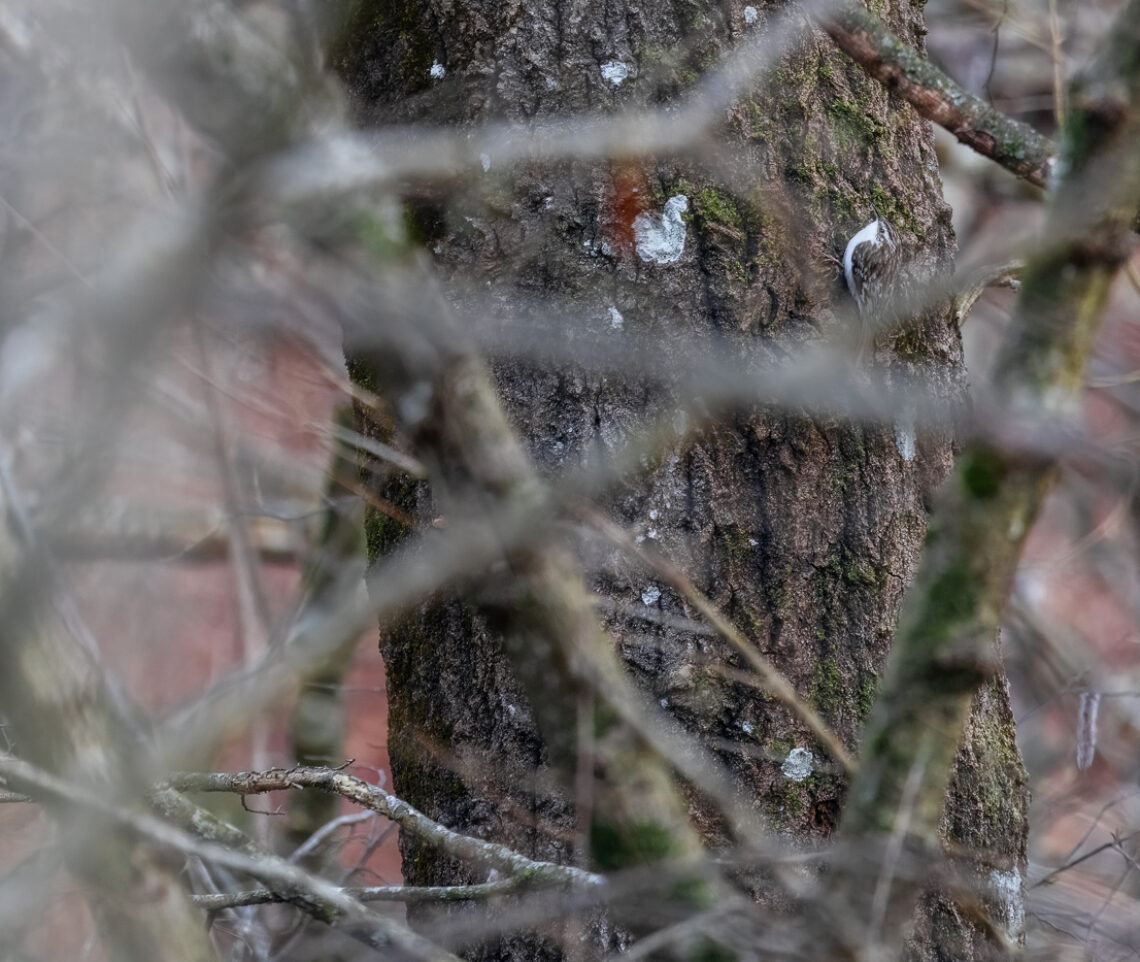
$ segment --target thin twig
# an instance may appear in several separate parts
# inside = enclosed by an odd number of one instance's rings
[[[296,863],[311,853],[322,844],[332,834],[343,827],[360,823],[375,818],[375,813],[371,811],[365,811],[340,816],[327,822],[315,831],[289,855],[289,861]]]
[[[1053,72],[1054,98],[1054,120],[1058,131],[1064,128],[1066,91],[1064,73],[1064,59],[1062,49],[1063,38],[1061,34],[1061,30],[1057,6],[1057,0],[1049,0],[1048,7],[1048,22],[1050,37],[1050,50]]]
[[[1054,869],[1029,887],[1035,888],[1053,883],[1057,877],[1089,859],[1107,850],[1114,849],[1123,841],[1127,841],[1140,836],[1140,829],[1125,836],[1121,839],[1114,839],[1090,850],[1079,857],[1068,860],[1060,866]]]

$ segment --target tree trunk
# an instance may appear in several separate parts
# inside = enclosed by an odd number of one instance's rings
[[[460,314],[494,306],[494,331],[507,345],[544,321],[554,350],[637,336],[657,345],[646,365],[670,365],[673,382],[600,370],[597,364],[521,360],[506,349],[493,370],[514,426],[544,475],[608,459],[648,420],[684,421],[679,383],[695,339],[743,357],[775,357],[772,343],[841,337],[854,312],[828,261],[877,210],[901,236],[911,278],[944,277],[955,249],[929,126],[849,62],[818,32],[806,32],[770,73],[713,124],[698,149],[683,155],[588,164],[554,160],[485,173],[448,191],[405,199],[410,236],[426,247]],[[924,540],[927,496],[949,470],[953,442],[947,430],[913,433],[905,412],[893,423],[859,423],[784,409],[746,410],[716,420],[607,494],[599,506],[683,570],[776,665],[854,751]],[[682,101],[709,66],[781,15],[781,7],[688,0],[615,0],[606,4],[359,1],[334,54],[363,124],[419,121],[475,127],[496,119],[551,125],[566,116]],[[489,615],[469,600],[435,604],[382,633],[390,700],[389,749],[397,793],[452,828],[505,842],[536,858],[567,861],[578,857],[573,807],[546,774],[547,753]],[[579,532],[579,552],[625,662],[646,692],[721,759],[750,803],[783,833],[807,843],[828,835],[841,813],[846,781],[802,723],[757,688],[739,681],[744,662],[718,643],[675,622],[695,614],[656,574],[588,533]],[[1016,940],[1025,854],[1027,792],[1004,683],[980,693],[943,822],[947,839],[970,848],[989,906]],[[949,405],[965,390],[960,340],[947,311],[935,309],[880,339],[861,363],[896,381],[919,371]],[[987,951],[982,930],[946,898],[931,893],[921,906],[911,950],[916,958],[973,958]],[[463,866],[403,836],[404,872],[412,885],[476,881]],[[440,511],[420,482],[387,479],[376,492],[420,522]],[[922,6],[893,0],[883,14],[898,35],[922,48]],[[404,524],[374,510],[367,533],[374,558],[403,536]],[[487,946],[483,958],[536,958],[534,944],[520,938]],[[695,822],[714,846],[723,836],[719,822],[694,795]],[[683,228],[646,233],[669,210],[682,215]],[[853,364],[852,386],[866,380]]]

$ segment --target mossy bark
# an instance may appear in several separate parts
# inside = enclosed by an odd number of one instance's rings
[[[519,332],[544,312],[559,319],[553,337],[645,335],[680,372],[693,338],[762,353],[775,337],[807,340],[840,335],[851,316],[845,294],[825,263],[877,208],[901,233],[914,277],[942,277],[950,270],[954,246],[928,125],[814,32],[802,38],[752,94],[733,105],[715,127],[716,158],[623,159],[606,164],[536,163],[507,171],[492,169],[448,191],[407,198],[408,219],[458,303],[475,291],[495,306],[497,331]],[[894,633],[900,601],[922,554],[928,496],[951,468],[952,439],[948,430],[920,431],[912,452],[900,439],[908,423],[862,425],[789,410],[740,412],[657,459],[607,497],[603,507],[682,568],[780,668],[854,750]],[[761,3],[754,21],[741,4],[642,0],[583,7],[541,0],[526,4],[456,3],[361,5],[336,56],[363,123],[453,122],[459,130],[496,118],[549,122],[566,114],[674,102],[714,62],[781,11]],[[570,859],[573,815],[562,796],[544,789],[547,753],[496,632],[472,605],[435,604],[383,634],[391,708],[389,743],[396,791],[446,825],[500,839],[542,859]],[[584,537],[579,549],[595,591],[615,603],[606,622],[629,669],[648,693],[719,756],[753,805],[789,835],[809,842],[831,833],[847,788],[803,725],[755,688],[726,679],[716,666],[742,663],[706,637],[639,618],[636,614],[689,616],[682,600],[629,559]],[[685,417],[669,385],[603,375],[584,364],[555,368],[503,358],[494,367],[501,396],[534,461],[550,477],[615,453],[647,418]],[[974,716],[976,736],[964,751],[944,825],[1002,868],[1025,866],[1025,776],[1014,745],[1005,686],[996,682]],[[960,399],[964,380],[959,337],[947,311],[934,310],[877,343],[874,362],[890,378],[910,376],[919,368],[947,403]],[[636,252],[632,220],[682,193],[688,200],[684,249],[672,263],[648,262]],[[926,906],[915,945],[919,957],[984,938],[967,919]],[[473,881],[461,866],[404,837],[405,875],[415,885]],[[423,524],[436,516],[430,491],[385,474],[374,490]],[[921,7],[894,1],[887,15],[892,30],[921,49]],[[391,545],[402,523],[373,511],[367,538],[374,554]],[[812,750],[817,770],[792,783],[781,768],[794,747]],[[999,783],[1012,807],[999,813],[981,797]],[[600,69],[608,61],[622,61],[630,75],[617,86]],[[721,836],[718,819],[698,818],[712,844]],[[486,951],[490,958],[524,957],[505,944]]]

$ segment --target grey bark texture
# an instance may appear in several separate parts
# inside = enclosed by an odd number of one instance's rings
[[[749,356],[772,357],[774,338],[803,341],[842,336],[851,306],[826,262],[878,210],[902,237],[912,281],[947,275],[955,248],[928,123],[860,71],[818,31],[806,31],[776,69],[714,124],[699,148],[677,157],[615,158],[610,164],[533,163],[405,198],[411,237],[426,247],[460,317],[472,317],[506,344],[545,322],[554,350],[631,334],[653,341],[660,361],[683,373],[693,338]],[[786,675],[854,752],[922,546],[929,494],[951,467],[950,429],[920,432],[911,452],[905,411],[895,424],[854,423],[785,410],[740,410],[703,428],[690,443],[653,459],[599,505],[684,570]],[[475,127],[492,119],[554,125],[562,116],[673,103],[737,43],[781,13],[781,4],[758,5],[751,24],[741,3],[617,0],[603,4],[373,1],[359,0],[333,52],[362,124],[421,121]],[[505,842],[538,859],[576,858],[573,808],[552,782],[526,699],[508,666],[496,628],[472,602],[442,601],[382,633],[391,710],[389,742],[396,793],[449,827]],[[639,684],[715,753],[737,781],[741,796],[784,834],[807,843],[828,836],[841,813],[846,783],[802,724],[756,688],[725,677],[723,666],[744,670],[743,660],[712,639],[641,616],[693,616],[682,601],[640,564],[588,533],[575,537],[592,586],[609,604],[605,624]],[[578,364],[521,360],[506,350],[493,366],[504,404],[535,462],[547,476],[609,457],[647,420],[689,418],[668,384]],[[959,759],[942,827],[948,840],[969,847],[979,879],[992,871],[1024,873],[1027,793],[1004,682],[981,692]],[[918,370],[950,404],[965,390],[960,341],[947,310],[933,310],[877,340],[872,365],[900,381]],[[945,897],[931,893],[920,908],[911,950],[915,958],[977,958],[992,951],[985,933]],[[637,253],[632,223],[636,214],[660,215],[669,197],[687,197],[685,248],[675,262],[655,263]],[[407,882],[422,885],[479,881],[461,866],[405,835],[401,841]],[[423,483],[377,474],[375,492],[423,524],[440,512]],[[899,37],[922,49],[922,6],[894,0],[880,13]],[[367,533],[374,558],[401,540],[404,524],[374,511]],[[521,937],[490,944],[476,957],[501,959],[540,958],[534,943]],[[793,783],[780,768],[795,746],[813,751],[817,768],[806,780]],[[694,819],[712,847],[725,840],[720,821],[693,790]],[[620,86],[602,75],[611,60],[630,69]],[[995,896],[992,907],[1019,937],[1011,907]],[[390,438],[390,428],[372,422],[369,432]]]

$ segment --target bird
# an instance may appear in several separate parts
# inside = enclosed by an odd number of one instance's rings
[[[896,236],[889,223],[875,211],[874,219],[852,236],[846,246],[842,261],[844,275],[848,289],[855,303],[863,322],[859,354],[860,359],[873,338],[875,314],[879,306],[890,298],[898,275],[901,252]]]

